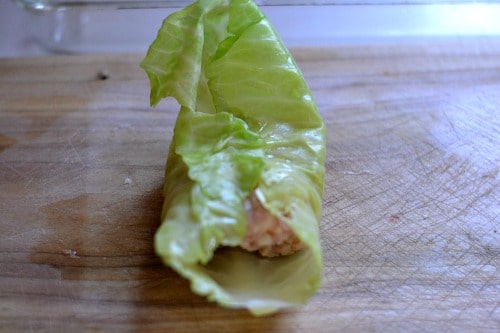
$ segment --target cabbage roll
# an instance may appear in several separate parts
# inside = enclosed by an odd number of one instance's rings
[[[321,285],[322,261],[319,233],[324,177],[325,143],[325,128],[309,87],[291,54],[267,18],[252,0],[199,0],[165,18],[141,65],[149,77],[151,88],[150,99],[152,107],[165,97],[174,97],[180,105],[166,165],[162,222],[155,235],[155,250],[164,263],[189,280],[193,291],[225,307],[248,309],[253,315],[266,315],[283,308],[305,304]]]

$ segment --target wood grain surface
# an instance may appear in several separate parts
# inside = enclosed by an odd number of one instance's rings
[[[164,165],[178,106],[169,99],[153,110],[148,107],[149,86],[144,73],[137,67],[142,55],[57,56],[31,59],[0,59],[0,332],[437,332],[500,332],[500,198],[499,179],[500,151],[500,40],[487,39],[472,41],[438,41],[400,45],[342,46],[325,49],[296,49],[292,51],[312,89],[328,129],[327,168],[321,236],[324,260],[324,285],[307,305],[258,319],[241,310],[223,309],[191,293],[187,282],[161,263],[153,252],[152,237],[159,223]]]

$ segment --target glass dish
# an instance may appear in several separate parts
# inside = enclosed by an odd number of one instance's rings
[[[390,40],[458,36],[486,36],[500,34],[500,1],[426,0],[257,0],[287,45],[293,47],[328,45],[342,43],[370,43]],[[46,53],[144,53],[154,38],[164,18],[171,13],[193,1],[181,0],[41,0],[14,0],[31,16],[26,20],[30,28],[31,40]]]
[[[131,8],[135,9],[140,8],[177,8],[185,6],[192,2],[188,0],[146,0],[142,1],[138,0],[48,0],[15,0],[24,7],[37,10],[51,10],[65,8],[83,7],[124,9]],[[257,4],[263,6],[277,6],[285,5],[290,6],[313,5],[397,5],[419,4],[458,3],[470,3],[470,0],[372,0],[256,0]],[[478,2],[497,2],[494,0],[486,0]]]

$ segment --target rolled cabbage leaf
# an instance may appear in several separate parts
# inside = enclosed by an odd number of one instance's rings
[[[270,314],[282,308],[303,304],[321,287],[322,261],[319,233],[324,175],[325,141],[324,124],[309,89],[294,59],[266,17],[252,0],[199,0],[165,18],[141,65],[149,77],[151,88],[151,105],[155,105],[163,98],[174,97],[180,105],[166,166],[162,223],[155,235],[155,250],[165,263],[190,281],[192,290],[223,306],[235,308],[246,308],[255,315]],[[290,227],[306,249],[289,255],[269,258],[239,248],[249,225],[244,203],[253,193],[263,207]]]

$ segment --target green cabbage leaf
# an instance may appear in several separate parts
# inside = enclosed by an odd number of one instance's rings
[[[235,308],[246,308],[256,315],[270,314],[282,308],[304,304],[321,286],[322,262],[319,232],[324,175],[325,145],[325,129],[310,90],[290,53],[266,17],[252,0],[200,0],[166,17],[141,66],[149,77],[151,88],[151,105],[156,105],[162,98],[173,97],[181,104],[166,165],[162,222],[155,236],[155,250],[165,263],[190,281],[192,290],[223,306]],[[244,202],[253,191],[268,211],[290,225],[307,249],[287,256],[266,258],[238,248],[248,228]]]

